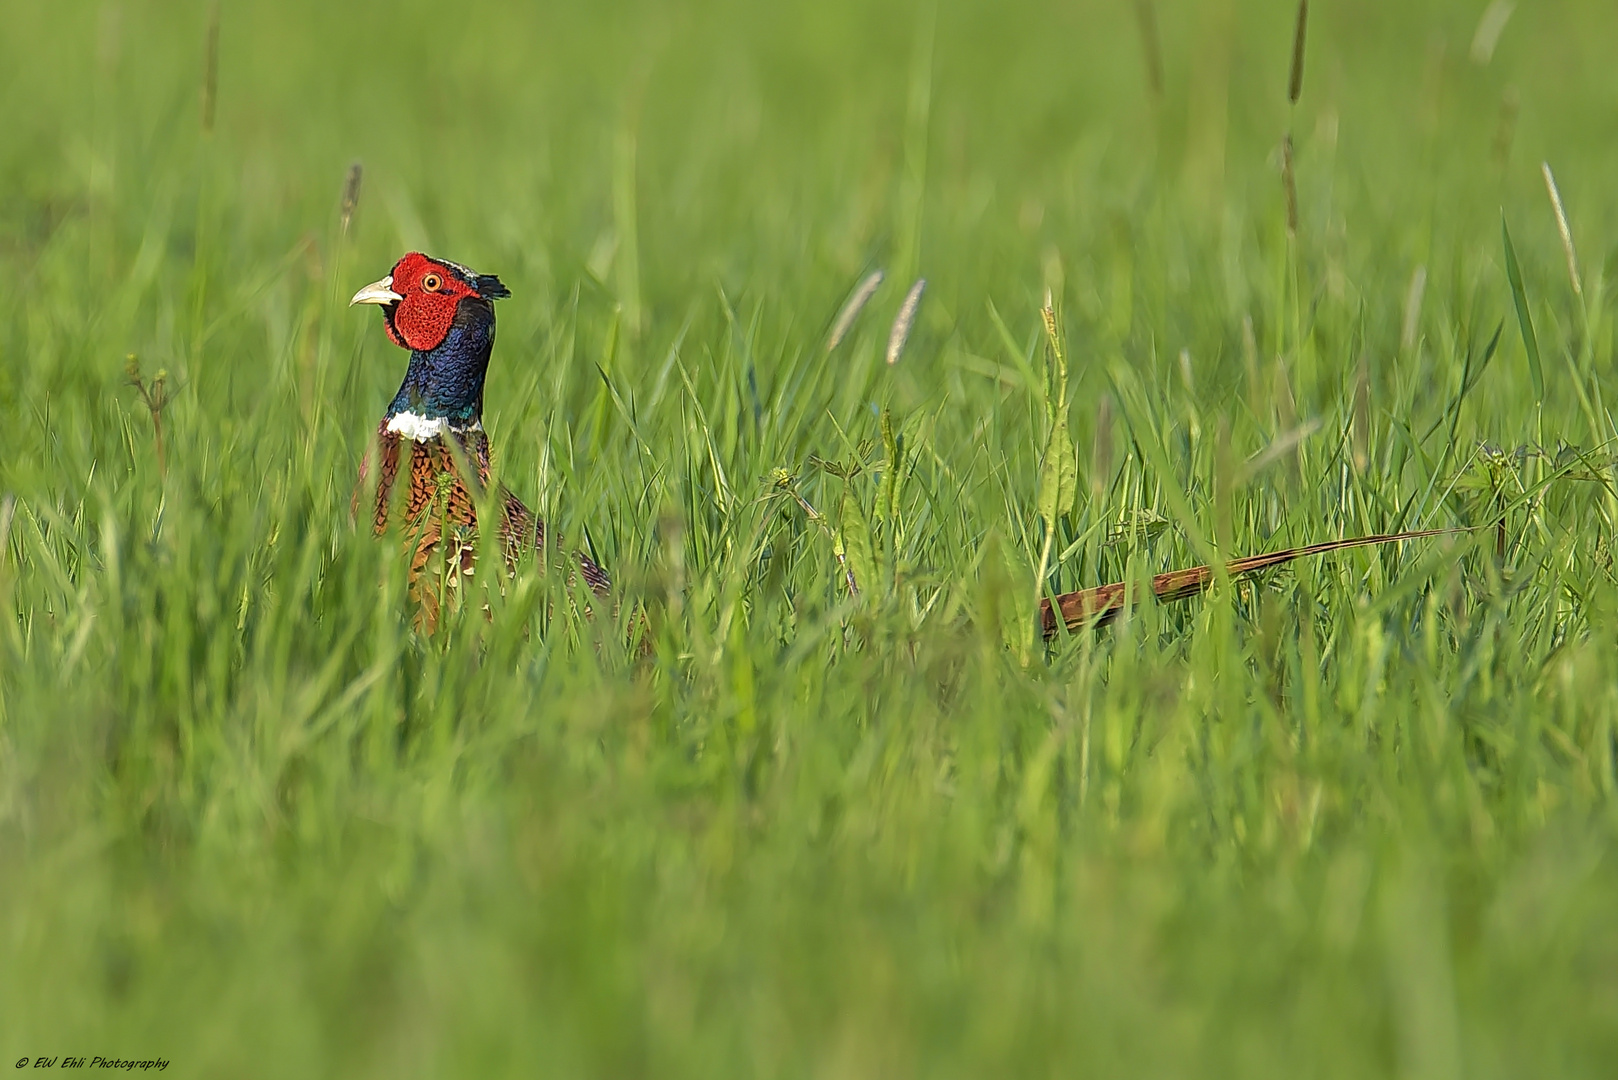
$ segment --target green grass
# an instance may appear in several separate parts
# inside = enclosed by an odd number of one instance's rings
[[[570,5],[224,4],[214,131],[202,128],[204,4],[5,5],[0,47],[0,495],[0,931],[0,1055],[165,1056],[181,1076],[1608,1076],[1618,1054],[1618,582],[1614,570],[1618,104],[1608,0],[1519,6],[1486,64],[1471,58],[1477,2],[1314,6],[1300,103],[1286,103],[1294,7],[1280,0],[1156,6],[1163,84],[1154,92],[1132,4],[1003,2]],[[398,550],[350,522],[355,467],[404,366],[373,311],[343,301],[416,247],[504,278],[487,419],[503,479],[616,573],[625,608],[581,619],[559,574],[482,565],[474,604],[428,640],[412,632]],[[1489,526],[1478,535],[1339,555],[1041,647],[1030,631],[1048,512],[1053,591],[1304,542],[1400,527]],[[1038,489],[1059,406],[1038,311],[1048,288],[1062,319],[1078,497]],[[825,341],[843,299],[874,268],[888,278],[835,353]],[[1539,163],[1555,168],[1577,248],[1583,294],[1574,293]],[[888,326],[916,276],[929,284],[903,358],[887,366]],[[166,373],[162,470],[151,416],[125,377],[130,353],[146,379]],[[353,228],[338,231],[343,175],[354,159],[366,168]],[[1289,236],[1279,163],[1293,132],[1299,228]],[[1314,432],[1255,472],[1242,464],[1306,423]],[[653,626],[649,656],[624,644],[639,610]],[[1508,282],[1503,210],[1521,283]],[[863,578],[850,598],[837,550]]]

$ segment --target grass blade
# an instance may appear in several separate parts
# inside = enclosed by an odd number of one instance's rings
[[[1505,217],[1502,211],[1502,233],[1508,279],[1529,364],[1529,371],[1536,399],[1540,401],[1544,400],[1544,383],[1540,353],[1518,261]]]

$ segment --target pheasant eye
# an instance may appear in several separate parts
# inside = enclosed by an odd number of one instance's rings
[[[442,282],[440,276],[434,273],[429,273],[422,279],[422,287],[427,291],[437,291],[441,286]]]

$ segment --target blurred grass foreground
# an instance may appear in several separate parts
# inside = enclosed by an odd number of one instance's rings
[[[0,1056],[164,1056],[180,1076],[817,1076],[1611,1077],[1618,1061],[1618,431],[1611,408],[1618,243],[1618,12],[1608,0],[1313,4],[1301,40],[1292,0],[518,4],[0,2],[0,805]],[[416,248],[501,276],[508,285],[486,404],[499,477],[615,572],[622,604],[585,618],[558,573],[483,560],[471,603],[430,637],[412,629],[398,549],[350,519],[355,471],[406,360],[348,295]],[[1323,559],[1042,644],[1032,632],[1036,596],[1332,537],[1422,526],[1480,531]],[[882,283],[832,340],[843,303],[876,270]],[[919,278],[927,283],[904,341],[889,328]],[[1040,322],[1050,297],[1066,376]]]

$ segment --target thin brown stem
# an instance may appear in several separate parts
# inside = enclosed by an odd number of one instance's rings
[[[137,356],[132,353],[127,356],[126,374],[128,383],[134,388],[148,410],[153,426],[155,451],[161,477],[166,477],[166,461],[162,413],[171,400],[166,385],[167,371],[159,370],[149,381],[140,373]]]

